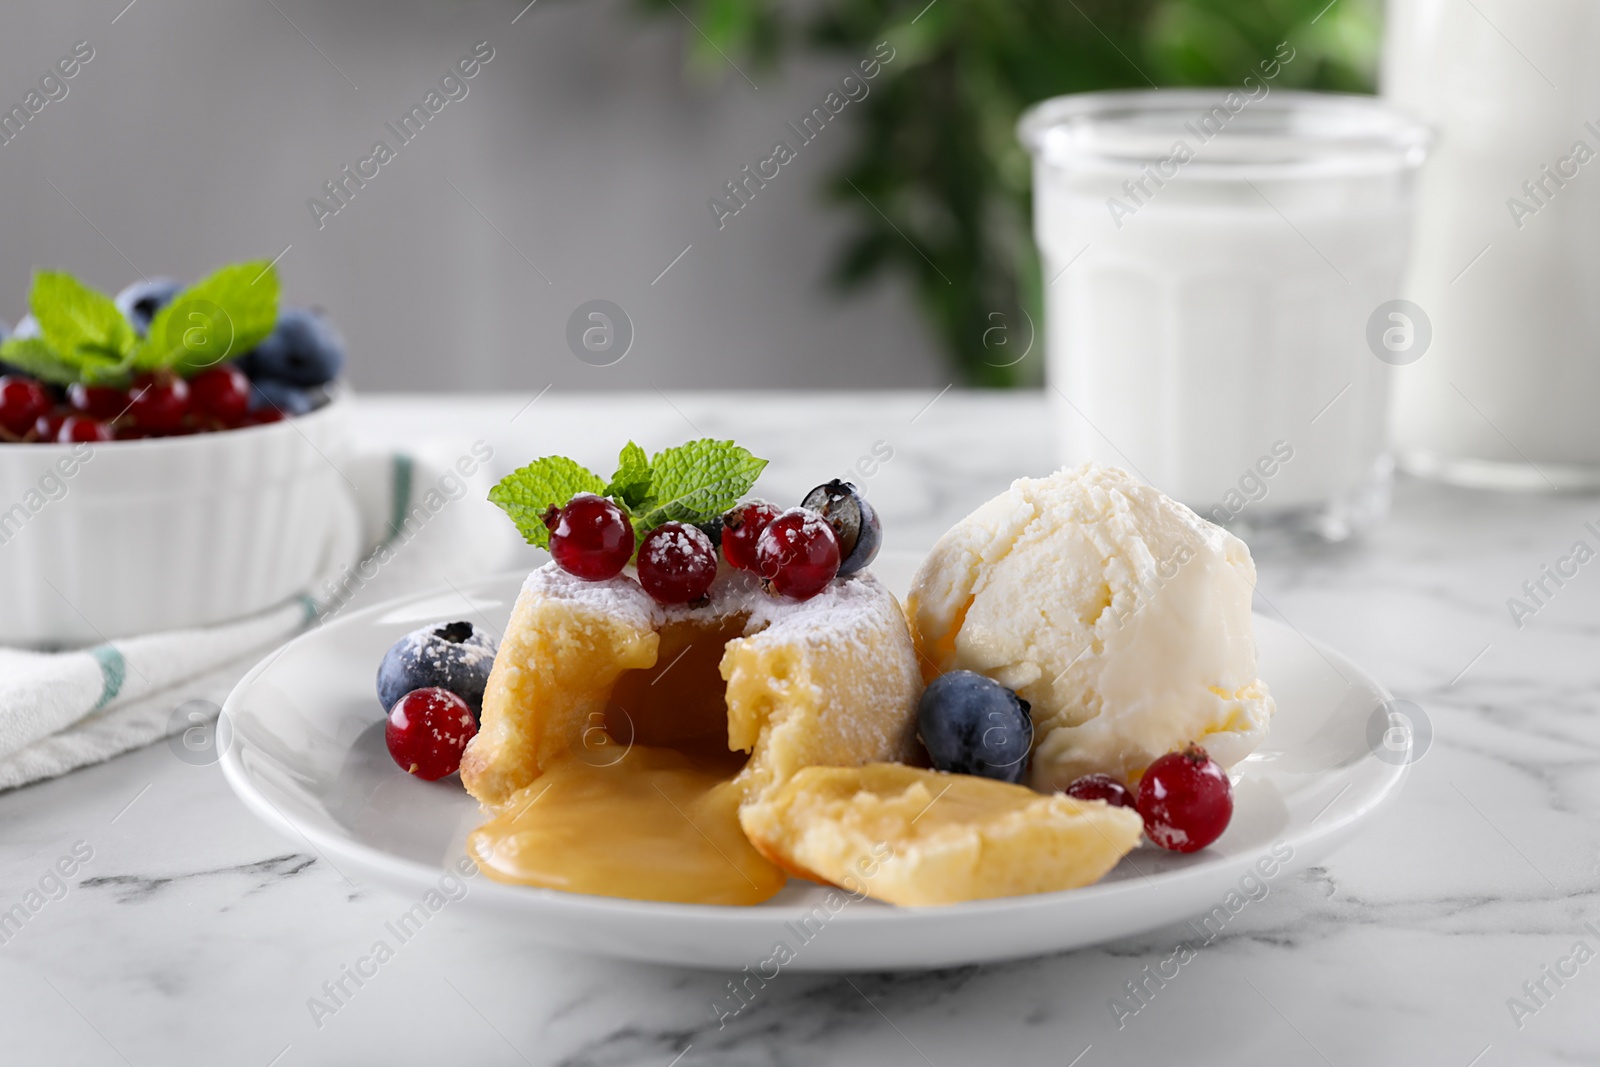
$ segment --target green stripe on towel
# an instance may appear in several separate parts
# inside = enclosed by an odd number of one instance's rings
[[[112,646],[108,644],[94,647],[88,651],[96,660],[100,666],[103,678],[102,695],[90,711],[98,711],[116,698],[125,681],[127,664],[121,653]]]
[[[396,453],[393,458],[391,519],[389,535],[385,543],[391,542],[400,535],[409,513],[413,476],[413,460],[408,454]]]

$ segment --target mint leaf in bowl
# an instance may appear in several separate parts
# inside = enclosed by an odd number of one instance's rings
[[[131,325],[109,297],[85,286],[66,272],[38,271],[35,275],[29,299],[30,308],[40,328],[40,340],[55,351],[59,362],[78,369],[86,381],[125,373],[128,358],[139,341]]]
[[[144,342],[133,355],[132,364],[137,371],[170,368],[185,377],[252,350],[271,333],[278,318],[279,282],[271,263],[259,260],[228,265],[182,291],[153,317]]]
[[[78,382],[81,376],[78,367],[62,357],[52,345],[38,337],[10,338],[0,345],[0,361],[22,371],[31,377],[56,385],[66,386]]]

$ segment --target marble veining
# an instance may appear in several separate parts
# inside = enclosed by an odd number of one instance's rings
[[[463,1063],[622,1067],[1029,1064],[1081,1067],[1122,1063],[1415,1065],[1456,1067],[1600,1062],[1600,963],[1586,963],[1532,1004],[1524,987],[1583,941],[1600,951],[1600,831],[1600,573],[1585,568],[1518,629],[1505,603],[1600,514],[1595,498],[1499,497],[1401,480],[1391,520],[1358,545],[1307,553],[1265,552],[1258,557],[1263,600],[1300,630],[1343,651],[1425,711],[1434,737],[1397,802],[1320,867],[1277,879],[1169,979],[1132,1001],[1128,988],[1197,933],[1188,922],[1056,957],[917,974],[782,975],[722,1024],[713,1010],[730,976],[559,953],[445,908],[333,1014],[315,1020],[307,1001],[378,938],[402,900],[350,882],[298,842],[281,838],[235,802],[215,766],[188,766],[160,744],[64,778],[0,795],[0,911],[20,900],[77,844],[93,855],[0,949],[0,1019],[5,1063],[249,1065]],[[1049,406],[1037,397],[914,394],[785,396],[543,397],[533,418],[520,413],[526,397],[361,398],[357,429],[374,444],[487,437],[502,467],[557,449],[606,470],[625,433],[654,448],[699,433],[732,436],[773,459],[762,491],[787,500],[886,441],[894,456],[865,483],[897,548],[920,548],[1015,476],[1051,470],[1054,444]],[[470,559],[442,570],[439,583],[473,577]]]
[[[247,892],[259,892],[275,885],[282,879],[292,877],[307,870],[317,862],[315,858],[294,853],[287,853],[259,861],[203,870],[161,875],[116,874],[95,876],[83,879],[77,883],[79,888],[93,890],[110,890],[117,904],[134,904],[143,902],[155,894],[190,879],[207,878],[230,875],[239,876],[257,883]]]

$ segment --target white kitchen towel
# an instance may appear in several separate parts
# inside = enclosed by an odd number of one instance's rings
[[[205,722],[213,718],[232,687],[269,649],[297,633],[310,617],[309,603],[301,601],[237,624],[134,638],[82,652],[47,654],[0,650],[0,753],[0,790],[56,776],[145,745],[194,724],[175,714],[180,706],[199,709]]]
[[[211,627],[138,636],[76,651],[49,653],[0,648],[0,790],[53,777],[193,727],[195,713],[211,718],[235,683],[269,651],[309,627],[354,605],[441,583],[445,574],[462,577],[461,561],[483,572],[499,568],[507,548],[502,521],[485,530],[484,497],[489,481],[486,458],[480,452],[472,465],[422,455],[361,455],[344,465],[362,515],[364,551],[359,559],[334,560],[302,595],[256,616]]]

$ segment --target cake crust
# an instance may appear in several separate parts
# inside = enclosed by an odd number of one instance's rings
[[[740,813],[746,834],[767,859],[786,871],[902,906],[926,906],[1071,889],[1098,881],[1141,839],[1142,821],[1136,813],[1099,802],[1036,793],[1021,784],[877,762],[860,768],[809,767]]]
[[[463,756],[461,775],[468,792],[488,807],[497,807],[537,777],[553,758],[584,744],[585,733],[604,723],[608,698],[624,672],[656,667],[663,627],[675,622],[725,623],[731,616],[744,619],[743,634],[726,643],[719,668],[727,690],[729,748],[751,753],[739,777],[748,804],[807,765],[849,765],[908,759],[914,751],[916,703],[922,683],[904,616],[894,595],[868,572],[840,581],[813,599],[799,602],[768,596],[749,575],[726,568],[714,582],[707,603],[696,607],[659,605],[629,576],[586,583],[549,564],[530,573],[518,598],[487,685],[480,729]]]

